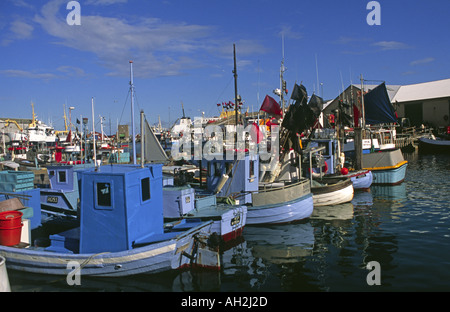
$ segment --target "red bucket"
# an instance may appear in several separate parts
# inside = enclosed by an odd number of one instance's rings
[[[9,246],[20,244],[22,225],[23,227],[22,220],[23,213],[18,211],[8,211],[0,213],[0,245]]]

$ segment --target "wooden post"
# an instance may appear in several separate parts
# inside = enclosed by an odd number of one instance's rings
[[[354,129],[354,134],[355,138],[354,138],[355,158],[355,170],[359,170],[363,168],[362,153],[363,155],[362,140],[362,128],[358,128],[360,127]]]

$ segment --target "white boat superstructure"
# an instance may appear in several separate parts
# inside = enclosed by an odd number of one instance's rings
[[[35,104],[31,103],[32,109],[32,120],[27,129],[24,128],[18,125],[17,122],[11,121],[15,123],[18,129],[14,131],[7,133],[8,136],[12,142],[19,142],[17,141],[26,142],[36,142],[55,143],[57,136],[54,128],[45,124],[41,121],[37,120],[36,116],[34,112],[34,105]]]

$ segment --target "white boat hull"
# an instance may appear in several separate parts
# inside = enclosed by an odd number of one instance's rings
[[[314,207],[333,205],[341,204],[349,202],[353,199],[354,193],[354,189],[352,181],[348,178],[349,179],[342,180],[334,184],[329,181],[332,179],[327,179],[327,185],[317,186],[312,187],[313,199]]]

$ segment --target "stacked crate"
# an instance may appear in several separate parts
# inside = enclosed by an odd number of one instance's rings
[[[23,171],[0,171],[0,191],[5,192],[16,192],[34,189],[34,182],[35,176],[33,172]]]

